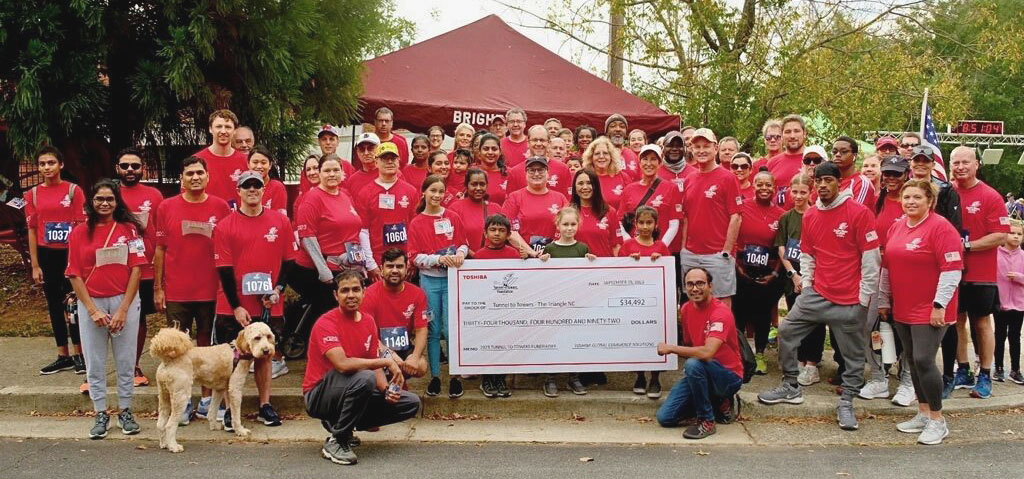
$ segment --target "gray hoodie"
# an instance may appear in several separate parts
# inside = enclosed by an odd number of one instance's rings
[[[878,247],[862,252],[861,259],[861,280],[859,290],[859,301],[862,306],[867,307],[871,298],[875,295],[878,289],[879,275],[881,259]],[[806,252],[801,252],[800,265],[802,274],[802,288],[811,288],[814,282],[815,262],[814,257]],[[849,190],[844,190],[839,192],[836,198],[827,206],[823,204],[819,198],[816,202],[816,208],[821,211],[835,209],[853,197]]]

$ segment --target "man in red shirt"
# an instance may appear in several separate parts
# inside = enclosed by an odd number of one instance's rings
[[[855,164],[858,153],[858,144],[854,139],[847,136],[839,136],[833,143],[831,161],[838,166],[842,176],[839,189],[850,191],[853,200],[873,210],[878,194],[874,189],[873,181],[858,172]]]
[[[800,173],[803,165],[803,150],[806,138],[806,129],[804,120],[800,115],[792,114],[782,118],[782,139],[784,151],[769,159],[766,165],[776,181],[776,186],[779,193],[777,197],[777,203],[781,206],[787,203],[787,192],[793,177]]]
[[[415,417],[420,408],[420,397],[402,389],[404,382],[402,370],[389,349],[379,346],[377,326],[372,316],[360,311],[364,295],[361,275],[354,271],[344,271],[337,276],[334,294],[339,306],[321,316],[311,330],[308,352],[308,362],[302,386],[307,413],[320,421],[329,434],[320,453],[332,462],[345,465],[356,464],[357,458],[352,449],[354,429],[366,430],[403,421]]]
[[[761,166],[767,166],[768,160],[782,152],[782,122],[778,119],[768,119],[762,127],[762,134],[765,147],[765,156],[759,158],[753,165],[753,171],[758,171]]]
[[[548,161],[549,174],[547,183],[549,188],[567,196],[571,195],[572,174],[564,162],[560,161]],[[548,155],[551,141],[548,136],[547,130],[541,125],[533,125],[528,131],[530,157],[547,157],[552,160]],[[508,183],[505,190],[510,193],[526,187],[527,183],[526,163],[525,162],[508,169]]]
[[[375,262],[380,264],[382,254],[385,250],[393,248],[408,249],[408,224],[416,214],[419,190],[398,177],[399,167],[399,158],[396,145],[385,141],[376,148],[376,166],[377,178],[363,187],[358,192],[353,194],[353,202],[358,213],[369,236]],[[377,272],[370,275],[375,277]]]
[[[680,193],[684,192],[686,179],[692,174],[696,172],[696,168],[687,162],[688,151],[686,147],[687,141],[679,131],[671,131],[664,138],[664,161],[659,169],[658,176],[663,179],[672,181],[677,187]]]
[[[154,289],[154,273],[152,262],[155,254],[156,236],[156,212],[163,199],[162,194],[156,188],[139,183],[144,175],[144,164],[141,151],[135,148],[127,148],[119,152],[115,165],[115,170],[121,183],[121,195],[126,207],[138,218],[143,228],[142,234],[147,262],[141,268],[141,279],[139,287],[139,294],[141,305],[134,383],[136,387],[148,385],[149,382],[139,366],[139,361],[147,335],[146,317],[156,312],[153,299]]]
[[[232,137],[232,147],[243,154],[247,157],[255,145],[255,142],[253,130],[247,126],[238,126],[235,130]]]
[[[884,164],[887,159],[892,158],[898,155],[898,149],[899,143],[897,139],[892,137],[884,136],[877,139],[875,143],[876,153]]]
[[[620,169],[627,172],[634,180],[640,177],[637,154],[628,148],[628,125],[627,121],[623,115],[616,113],[611,115],[606,119],[605,126],[605,134],[611,141],[613,145],[620,149],[620,154],[621,162]]]
[[[971,396],[984,399],[991,396],[991,377],[990,370],[994,361],[994,329],[992,315],[998,308],[998,291],[996,285],[997,247],[1003,244],[1010,228],[1009,216],[999,193],[976,177],[980,164],[973,148],[961,146],[954,149],[951,154],[951,171],[954,181],[954,187],[959,195],[962,208],[962,234],[965,253],[965,270],[960,288],[959,315],[957,319],[958,344],[957,359],[959,365],[954,378],[954,388],[972,388]],[[974,335],[974,340],[980,362],[980,369],[976,382],[970,372],[967,350],[968,320]]]
[[[407,141],[404,137],[392,133],[394,114],[388,107],[381,107],[375,113],[375,131],[381,143],[386,142],[390,142],[395,144],[397,148],[400,161],[400,167],[409,164],[409,149]]]
[[[408,272],[408,254],[399,248],[391,248],[383,253],[381,262],[382,280],[374,283],[366,290],[361,310],[375,318],[377,322],[380,341],[399,356],[395,358],[406,377],[425,377],[428,365],[425,355],[427,339],[427,324],[430,320],[425,292],[417,286],[404,280]]]
[[[837,420],[843,430],[855,430],[859,427],[853,408],[853,399],[864,383],[866,337],[863,333],[869,302],[877,291],[880,263],[878,237],[874,227],[874,216],[868,208],[851,200],[850,192],[839,190],[840,170],[834,163],[824,162],[814,169],[814,181],[818,194],[817,204],[806,212],[803,221],[801,244],[802,291],[785,320],[780,324],[778,336],[780,361],[784,377],[779,387],[759,393],[758,400],[766,404],[788,403],[799,404],[804,400],[798,380],[799,364],[797,360],[797,350],[802,340],[821,324],[826,324],[834,334],[846,367],[842,377],[842,390],[837,409]],[[859,282],[859,288],[851,287]]]
[[[732,255],[740,228],[742,199],[737,178],[732,172],[718,166],[715,160],[717,153],[717,139],[709,128],[696,129],[688,147],[696,160],[697,172],[690,176],[684,194],[684,218],[681,241],[683,246],[680,256],[680,264],[683,271],[696,267],[701,267],[709,271],[716,279],[713,289],[714,296],[730,307],[732,298],[736,291],[735,259]]]
[[[363,133],[356,138],[355,148],[355,167],[356,171],[351,175],[345,175],[342,181],[345,188],[353,198],[363,187],[372,182],[378,177],[376,162],[376,150],[380,142],[379,138],[373,133]],[[322,163],[330,156],[325,156],[320,159]],[[339,163],[343,164],[346,162],[338,156]]]
[[[337,154],[337,150],[341,133],[341,130],[329,124],[324,124],[317,135],[318,144],[321,150],[321,159],[333,154]],[[342,159],[340,163],[345,174],[343,181],[355,173],[355,168],[350,161]]]
[[[207,166],[209,180],[206,193],[224,200],[233,209],[238,203],[237,191],[235,186],[239,175],[248,169],[246,153],[233,148],[232,142],[238,122],[237,116],[229,110],[223,109],[212,112],[209,118],[209,131],[213,138],[212,145],[197,152],[193,155],[203,159]]]
[[[216,223],[231,212],[226,201],[205,192],[209,178],[204,160],[195,155],[183,160],[181,183],[184,190],[181,194],[163,201],[157,210],[156,225],[156,252],[154,258],[154,300],[157,310],[166,310],[167,324],[176,326],[185,331],[196,330],[198,346],[210,346],[216,299],[219,284],[214,261],[213,233]],[[196,414],[201,418],[205,418],[207,410],[202,406],[210,404],[210,390],[203,387],[203,396]],[[190,402],[180,423],[187,424],[192,410]]]
[[[664,427],[677,427],[683,419],[696,418],[697,422],[689,427],[682,435],[689,439],[702,439],[716,433],[716,416],[725,424],[736,420],[737,394],[742,386],[743,370],[735,321],[730,308],[712,296],[713,275],[705,269],[698,267],[685,271],[684,286],[689,301],[680,308],[680,326],[682,330],[683,345],[679,346],[661,343],[657,346],[658,355],[673,354],[686,359],[684,365],[685,376],[675,384],[657,414],[658,423]]]
[[[499,115],[494,117],[491,122],[489,126],[489,131],[500,139],[505,137],[508,129],[506,125],[505,117]]]
[[[506,167],[510,168],[525,162],[526,158],[529,156],[529,147],[526,132],[526,125],[527,117],[525,111],[518,107],[508,110],[505,116],[505,122],[508,127],[508,137],[499,136],[501,151],[506,163]]]

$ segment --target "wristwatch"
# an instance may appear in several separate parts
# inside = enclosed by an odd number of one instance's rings
[[[786,272],[786,276],[787,278],[791,278],[796,274],[795,271],[796,270],[787,270]]]
[[[964,248],[965,252],[970,252],[971,250],[971,243],[968,239],[968,241],[964,241]]]
[[[730,256],[729,252],[723,251],[722,253],[721,251],[721,256],[724,258],[728,259]]]

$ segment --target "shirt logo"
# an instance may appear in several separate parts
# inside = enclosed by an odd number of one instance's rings
[[[684,190],[684,179],[680,178],[676,178],[672,180],[678,188],[679,192],[683,192]]]
[[[150,211],[152,206],[150,200],[146,200],[139,206],[139,210],[142,212],[146,212]]]
[[[712,198],[717,194],[717,190],[718,186],[716,185],[711,185],[704,193],[706,197],[707,198],[711,199]]]
[[[999,221],[1000,225],[1009,225],[1010,223],[1010,218],[1007,216],[1003,216],[999,218]]]
[[[944,257],[947,262],[952,262],[959,261],[961,260],[961,256],[959,252],[953,251],[955,252],[948,252],[944,254]]]
[[[405,311],[403,312],[403,316],[404,316],[406,320],[410,320],[412,317],[414,313],[415,305],[413,304],[409,304]]]
[[[602,230],[607,230],[609,225],[608,224],[608,219],[606,215],[601,221],[597,223],[597,227]]]
[[[127,243],[127,237],[123,235],[120,235],[117,239],[114,244],[117,245],[123,245]]]
[[[267,234],[264,235],[264,236],[268,242],[275,242],[278,236],[278,229],[275,227],[270,227]]]
[[[322,338],[322,342],[326,344],[329,343],[335,343],[339,341],[338,337],[336,336],[325,336]]]
[[[966,211],[971,214],[975,214],[979,212],[980,210],[981,202],[979,201],[975,201],[965,208]]]
[[[368,335],[364,343],[364,349],[368,351],[369,351],[370,346],[372,339],[372,335]]]
[[[777,220],[769,224],[769,228],[773,231],[778,231],[779,225],[779,221]]]
[[[738,195],[737,197],[736,195],[735,201],[737,205],[742,205],[743,201],[743,199],[742,195]]]
[[[838,227],[833,230],[834,234],[839,238],[844,238],[848,232],[848,224],[845,222],[843,222],[838,225]]]
[[[504,191],[507,190],[507,185],[508,181],[507,179],[500,184],[500,188]]]
[[[921,238],[915,238],[910,242],[905,245],[907,250],[910,251],[914,251],[920,248],[921,244]]]
[[[64,207],[70,207],[72,201],[71,194],[67,195],[61,200],[60,204]]]
[[[398,203],[403,208],[407,208],[410,203],[409,199],[407,195],[402,195]]]
[[[715,321],[717,322],[710,322],[706,324],[704,334],[706,335],[711,332],[724,332],[724,324],[721,322]]]
[[[554,187],[556,186],[559,179],[559,176],[556,174],[552,175],[550,175],[548,180],[547,182],[549,186],[550,187]]]
[[[664,202],[663,195],[656,195],[650,203],[650,206],[657,208],[661,206]]]
[[[637,162],[635,161],[631,161],[628,165],[629,170],[634,171],[636,171],[638,168]]]
[[[240,168],[231,173],[230,177],[232,182],[237,182],[241,172]]]
[[[623,185],[621,184],[617,185],[616,186],[612,191],[615,195],[621,195],[623,190]]]
[[[559,209],[559,208],[558,204],[552,203],[549,208],[549,212],[553,215],[557,214]]]
[[[216,216],[211,216],[210,218],[209,216],[208,222],[211,226],[215,226],[217,220]]]

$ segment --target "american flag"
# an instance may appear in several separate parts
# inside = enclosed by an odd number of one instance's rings
[[[932,148],[936,153],[934,168],[934,175],[938,177],[943,181],[947,181],[947,177],[941,151],[939,147],[939,140],[932,116],[932,111],[928,102],[928,90],[926,89],[922,104],[922,117],[920,134],[922,138],[922,144],[926,145]]]

